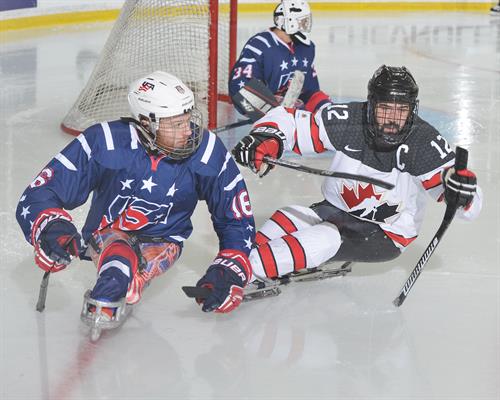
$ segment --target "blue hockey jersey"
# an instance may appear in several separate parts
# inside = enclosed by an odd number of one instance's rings
[[[319,90],[319,82],[313,65],[315,56],[315,46],[313,42],[308,45],[298,42],[288,45],[270,30],[259,33],[250,38],[244,46],[239,58],[230,73],[229,84],[229,93],[232,98],[252,77],[258,79],[265,83],[271,91],[276,95],[284,96],[288,87],[288,83],[296,69],[305,73],[305,81],[300,98],[305,104],[313,94]]]
[[[26,238],[30,242],[31,227],[38,214],[48,208],[60,208],[71,210],[85,203],[92,192],[92,202],[81,234],[86,242],[95,230],[110,226],[142,235],[160,238],[181,244],[192,232],[191,217],[199,200],[206,201],[220,245],[220,249],[235,249],[248,254],[254,237],[254,221],[246,186],[238,168],[220,139],[210,132],[204,131],[201,145],[191,157],[181,161],[175,161],[165,157],[153,157],[148,154],[140,142],[135,125],[119,120],[94,125],[90,127],[53,158],[23,193],[17,207],[16,216]]]

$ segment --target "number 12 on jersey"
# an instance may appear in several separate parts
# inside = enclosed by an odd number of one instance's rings
[[[340,120],[344,120],[348,118],[349,117],[348,110],[347,112],[348,105],[344,104],[336,104],[328,106],[327,111],[327,119],[329,120],[333,119],[333,117]],[[337,109],[341,109],[342,110],[337,110]]]

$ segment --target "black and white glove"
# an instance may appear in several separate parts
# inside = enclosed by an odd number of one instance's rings
[[[477,187],[477,179],[475,174],[471,171],[467,169],[457,170],[450,168],[443,172],[443,176],[442,180],[445,189],[444,193],[446,204],[455,204],[459,207],[467,208],[471,203]]]
[[[248,283],[251,277],[251,268],[248,258],[244,253],[234,250],[225,250],[220,252],[206,272],[204,276],[198,281],[196,286],[201,287],[205,287],[211,289],[210,295],[203,300],[197,299],[195,300],[202,305],[202,311],[207,312],[226,313],[230,312],[239,306],[243,299],[243,289]]]
[[[278,160],[282,155],[286,138],[283,132],[276,128],[268,125],[261,125],[252,129],[249,135],[242,138],[233,149],[232,153],[236,162],[251,169],[255,173],[259,173],[260,178],[264,176],[274,167],[262,161],[264,156],[269,156]]]

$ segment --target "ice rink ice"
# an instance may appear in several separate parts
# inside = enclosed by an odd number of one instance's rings
[[[51,276],[45,312],[37,313],[35,308],[42,271],[34,265],[31,247],[25,241],[13,215],[21,193],[46,163],[73,137],[59,131],[59,125],[87,80],[112,25],[107,23],[2,33],[0,39],[1,226],[0,301],[0,399],[54,399],[284,399],[500,400],[500,200],[500,18],[481,13],[344,13],[315,13],[312,37],[317,47],[316,67],[323,90],[339,101],[366,98],[366,82],[380,64],[408,66],[420,86],[420,113],[452,143],[469,149],[469,163],[484,191],[484,207],[479,219],[471,223],[454,220],[402,308],[396,309],[391,303],[438,227],[444,213],[443,205],[430,202],[421,235],[398,260],[381,264],[357,264],[346,277],[289,286],[277,297],[244,304],[230,315],[206,314],[180,291],[181,286],[195,284],[217,252],[217,243],[205,205],[201,202],[193,220],[195,229],[175,267],[152,283],[126,323],[116,332],[105,333],[97,343],[90,343],[87,329],[79,320],[84,291],[94,285],[96,272],[93,264],[77,260],[65,271]],[[321,199],[320,186],[322,178],[279,168],[262,180],[244,170],[258,226],[277,208],[290,204],[308,205]],[[271,24],[271,17],[240,15],[239,50],[247,37]],[[246,131],[244,127],[222,136],[230,148]],[[329,157],[299,159],[309,166],[327,168]],[[84,222],[86,208],[72,212],[80,228]]]

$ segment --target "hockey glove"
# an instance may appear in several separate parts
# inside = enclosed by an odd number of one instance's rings
[[[445,190],[444,192],[446,204],[455,204],[459,207],[467,208],[471,203],[477,187],[477,180],[475,175],[472,171],[465,169],[456,171],[454,168],[449,168],[443,172],[443,177],[442,179]]]
[[[34,247],[35,257],[35,262],[40,268],[47,272],[57,272],[65,268],[71,261],[72,257],[79,255],[82,250],[81,237],[76,228],[72,223],[72,218],[67,212],[61,209],[53,208],[44,210],[39,214],[32,227],[31,241]]]
[[[259,173],[260,178],[264,176],[275,166],[267,164],[263,168],[263,157],[268,156],[279,159],[282,155],[284,146],[284,142],[286,138],[283,132],[276,128],[268,125],[263,125],[253,128],[249,135],[242,138],[238,144],[233,148],[232,153],[236,161],[240,164],[249,168],[255,173]]]
[[[247,284],[251,277],[251,267],[247,256],[243,253],[233,250],[223,250],[218,254],[213,263],[207,270],[205,274],[197,283],[197,287],[207,287],[212,290],[210,295],[204,300],[197,299],[197,303],[202,304],[202,311],[207,312],[214,311],[217,313],[226,313],[230,312],[240,305],[243,299],[243,289]]]

